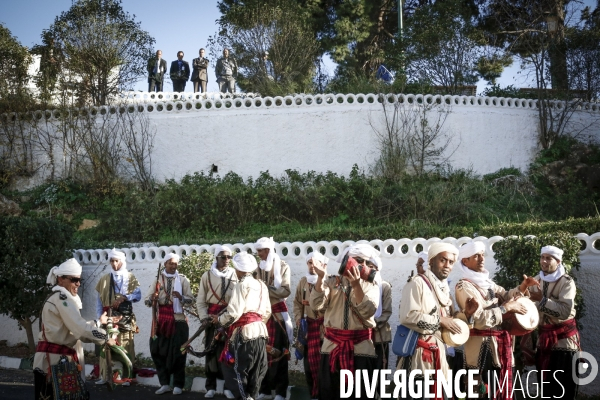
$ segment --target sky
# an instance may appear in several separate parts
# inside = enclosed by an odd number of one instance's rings
[[[175,2],[168,2],[153,0],[123,0],[122,5],[125,11],[136,16],[135,20],[141,22],[142,29],[148,31],[156,40],[155,48],[162,50],[164,59],[169,63],[176,60],[177,51],[182,50],[185,54],[184,59],[191,63],[192,59],[198,57],[198,50],[203,47],[207,48],[207,54],[211,54],[207,44],[208,37],[215,35],[217,28],[216,21],[221,15],[217,8],[217,0],[179,0]],[[23,45],[29,47],[39,43],[42,30],[50,27],[56,16],[70,8],[73,0],[2,0],[2,10],[0,20]],[[504,71],[497,83],[501,86],[514,85],[518,87],[532,86],[530,77],[519,69],[518,62]],[[208,91],[219,91],[214,75],[214,60],[209,74]],[[147,90],[147,81],[145,77],[135,86],[135,90]],[[332,75],[336,64],[326,60],[326,67]],[[486,81],[479,81],[477,93],[481,93],[486,87]],[[186,92],[193,92],[193,82],[187,82]],[[593,6],[597,0],[583,0],[582,3]],[[170,84],[165,79],[165,90],[171,90]]]

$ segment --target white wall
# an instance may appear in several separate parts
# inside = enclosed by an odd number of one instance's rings
[[[587,244],[580,255],[582,267],[578,274],[578,285],[582,288],[587,307],[587,314],[582,321],[585,329],[581,332],[583,349],[600,360],[600,317],[594,311],[600,309],[600,250],[595,249],[593,244],[600,239],[600,232],[592,235],[578,234],[578,238]],[[393,312],[390,322],[394,333],[399,320],[398,312],[402,289],[415,265],[417,257],[416,246],[420,244],[427,250],[430,243],[441,240],[436,238],[426,240],[418,237],[417,239],[402,239],[374,240],[369,243],[382,249],[383,270],[381,275],[392,284]],[[149,287],[156,272],[158,264],[163,260],[164,254],[173,251],[181,255],[205,251],[213,252],[216,245],[180,246],[122,249],[127,255],[128,269],[135,274],[141,284],[143,297],[151,291]],[[331,259],[328,268],[329,273],[335,274],[339,265],[335,260],[334,251],[338,252],[354,242],[353,241],[290,243],[281,243],[276,245],[276,250],[291,267],[291,285],[293,294],[300,279],[306,272],[305,256],[311,251],[325,248],[326,256]],[[84,266],[83,277],[85,281],[81,296],[84,306],[82,314],[86,319],[95,319],[96,293],[94,289],[98,278],[110,270],[107,260],[109,250],[77,250],[74,255]],[[151,323],[151,310],[141,302],[135,304],[134,307],[141,333],[135,337],[136,353],[142,353],[149,358],[148,340]],[[3,315],[0,318],[0,339],[6,339],[10,345],[20,342],[26,342],[25,331],[18,331],[16,322]],[[503,238],[496,236],[491,238],[479,237],[486,245],[486,267],[491,271],[495,271],[496,265],[493,258],[493,244]],[[582,388],[586,394],[600,394],[600,381],[598,378],[593,384]],[[235,251],[254,250],[253,244],[234,244],[229,246]],[[470,238],[446,238],[442,241],[460,246]],[[451,273],[449,280],[456,282],[457,269]],[[192,333],[197,327],[197,323],[190,317]],[[291,313],[293,298],[287,298],[287,303]],[[195,343],[196,349],[203,348],[198,338]],[[395,365],[395,356],[391,354],[390,365]],[[290,368],[298,369],[301,365],[296,366],[291,361]],[[401,251],[404,245],[409,249],[406,254]],[[392,251],[388,252],[389,245],[393,247]],[[297,248],[300,255],[295,255]]]
[[[374,94],[299,95],[282,98],[255,98],[251,95],[235,98],[221,98],[220,94],[208,94],[206,98],[199,94],[171,94],[125,93],[122,102],[149,115],[151,124],[156,130],[152,169],[155,176],[161,180],[169,178],[179,179],[186,174],[202,171],[208,172],[215,164],[221,177],[230,170],[244,177],[257,177],[262,170],[279,177],[287,169],[323,172],[330,171],[347,176],[355,164],[367,171],[378,157],[379,147],[373,128],[383,131],[384,119],[381,105]],[[536,101],[530,100],[457,96],[388,95],[392,102],[401,101],[403,109],[414,108],[418,101],[448,103],[449,114],[443,129],[450,141],[447,150],[453,168],[472,168],[477,174],[486,174],[511,165],[526,171],[538,149],[538,125]],[[600,141],[600,105],[586,104],[573,115],[567,132],[579,133],[582,138]],[[107,115],[119,111],[119,106],[91,108],[94,113]],[[35,113],[39,117],[47,113],[50,126],[59,122],[52,111]],[[42,172],[49,159],[42,152],[40,156]],[[55,160],[64,158],[56,148]],[[431,112],[430,121],[435,120],[436,112]]]

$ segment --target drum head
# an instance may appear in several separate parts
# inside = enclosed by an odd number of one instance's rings
[[[461,327],[461,333],[457,334],[452,333],[445,329],[442,332],[442,337],[446,345],[453,347],[457,347],[463,345],[468,340],[469,336],[469,329],[467,324],[463,321],[459,319],[453,318],[454,322]]]
[[[527,308],[527,314],[519,314],[515,313],[514,315],[519,324],[523,328],[526,330],[532,330],[536,329],[539,323],[539,314],[537,309],[534,303],[528,298],[524,297],[519,297],[516,301],[523,305]]]

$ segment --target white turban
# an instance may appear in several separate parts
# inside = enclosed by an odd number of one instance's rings
[[[122,264],[118,271],[112,270],[111,273],[115,276],[128,276],[127,265],[126,260],[126,256],[124,252],[117,251],[114,247],[108,254],[108,260],[115,259],[120,260]],[[126,288],[127,288],[129,281],[127,278],[126,281],[121,285]]]
[[[308,254],[306,258],[306,263],[307,263],[312,259],[313,259],[322,263],[323,264],[325,264],[325,260],[326,258],[319,252],[312,252]]]
[[[244,251],[238,253],[234,256],[232,261],[235,268],[240,271],[248,273],[249,272],[253,272],[257,267],[257,263],[255,257],[251,255]]]
[[[428,259],[432,259],[442,252],[448,252],[453,254],[458,257],[459,252],[457,248],[453,245],[447,243],[441,242],[437,242],[432,244],[429,248],[428,253]]]
[[[233,254],[232,250],[227,246],[219,245],[218,244],[215,248],[214,253],[215,258],[221,252],[228,252],[231,254]]]
[[[52,285],[57,285],[57,277],[62,276],[81,276],[82,270],[81,265],[77,262],[75,258],[71,258],[61,264],[57,267],[53,267],[48,274],[46,283]]]
[[[109,261],[112,259],[116,259],[120,260],[125,263],[126,261],[126,256],[124,252],[118,251],[114,248],[113,249],[109,251],[108,255]]]
[[[424,251],[423,251],[418,254],[418,259],[422,259],[425,263],[426,264],[428,260],[428,253]]]
[[[480,241],[475,241],[471,240],[465,244],[461,247],[460,247],[458,259],[461,260],[465,258],[468,258],[472,256],[481,252],[485,254],[486,248],[484,243]]]
[[[233,253],[229,247],[220,245],[217,245],[214,251],[214,260],[212,264],[210,269],[211,273],[217,277],[222,278],[227,278],[227,274],[228,266],[226,265],[222,272],[217,269],[217,258],[216,258],[219,254],[221,252],[229,252],[230,254],[234,254]]]
[[[170,260],[173,260],[173,262],[179,263],[180,259],[180,256],[175,253],[170,253],[165,256],[164,263],[165,263]]]
[[[275,252],[274,248],[275,244],[273,237],[268,238],[264,237],[255,242],[255,247],[257,250],[266,249],[270,250],[266,260],[260,260],[260,268],[268,273],[273,268],[273,277],[274,279],[273,284],[278,290],[281,286],[282,281],[281,272],[281,261],[279,255]]]
[[[369,260],[380,255],[380,252],[369,244],[354,244],[346,249],[337,256],[336,262],[341,263],[346,255],[347,253],[351,257],[360,257]]]
[[[563,250],[555,246],[545,246],[543,247],[542,247],[540,255],[544,254],[548,254],[556,259],[561,263],[564,252]]]

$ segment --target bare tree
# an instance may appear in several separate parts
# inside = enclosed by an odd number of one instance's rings
[[[382,105],[383,117],[382,122],[376,124],[370,117],[370,124],[376,135],[379,145],[380,157],[372,168],[372,173],[392,180],[396,180],[406,173],[413,173],[417,175],[425,174],[448,162],[458,147],[452,147],[453,138],[444,126],[451,109],[449,105],[445,104],[440,96],[433,97],[431,102],[409,103],[401,97],[391,105],[389,101],[393,95],[387,95],[379,94],[379,100]],[[382,125],[383,129],[378,127]]]

